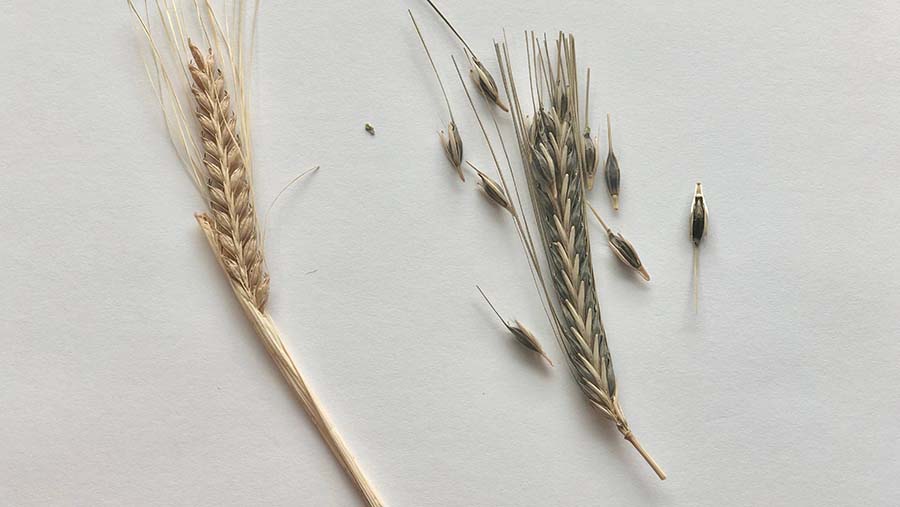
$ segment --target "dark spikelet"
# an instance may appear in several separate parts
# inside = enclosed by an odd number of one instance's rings
[[[505,112],[509,111],[508,107],[500,97],[497,85],[494,79],[481,62],[476,57],[471,57],[472,68],[470,71],[471,78],[479,88],[485,97],[492,101]]]
[[[476,287],[492,310],[518,343],[529,350],[542,356],[547,361],[550,366],[554,366],[552,362],[544,351],[536,337],[530,330],[517,320],[510,323],[505,320],[481,288],[477,286]]]
[[[702,191],[702,186],[699,182],[696,184],[694,197],[692,203],[691,212],[690,231],[691,239],[694,245],[699,245],[706,232],[708,223],[708,211]]]
[[[516,215],[515,208],[503,189],[499,184],[472,164],[468,162],[466,163],[474,170],[481,180],[479,184],[485,196],[500,207],[505,209],[514,216]]]
[[[613,149],[612,142],[610,120],[609,114],[607,116],[608,138],[608,154],[604,166],[604,175],[607,185],[607,189],[613,204],[613,208],[619,210],[619,203],[620,171],[618,161]]]
[[[507,324],[507,327],[518,343],[541,356],[550,366],[554,366],[552,362],[541,346],[535,335],[526,327],[520,322],[517,320],[511,324]]]
[[[621,234],[610,231],[607,236],[609,245],[613,251],[621,261],[639,273],[646,281],[650,280],[649,274],[643,265],[636,251],[630,242],[627,241]]]
[[[447,158],[451,163],[462,181],[466,181],[462,170],[463,154],[463,144],[457,128],[455,122],[451,120],[449,124],[446,133],[442,130],[440,133],[441,142]]]
[[[584,175],[585,177],[587,190],[591,190],[593,188],[598,162],[598,152],[596,140],[592,139],[589,130],[584,133]]]

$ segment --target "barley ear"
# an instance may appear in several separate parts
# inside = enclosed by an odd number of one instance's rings
[[[236,128],[236,122],[222,73],[217,67],[211,49],[205,54],[195,45],[189,42],[190,51],[193,57],[189,69],[193,82],[191,90],[196,102],[195,115],[200,126],[201,140],[203,147],[203,162],[208,174],[207,193],[209,200],[210,218],[216,234],[216,240],[225,270],[239,291],[256,305],[257,309],[264,312],[268,297],[270,280],[264,266],[264,260],[260,242],[256,215],[252,201],[252,192],[241,143]]]

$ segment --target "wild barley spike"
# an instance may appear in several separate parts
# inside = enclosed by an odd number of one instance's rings
[[[506,42],[495,44],[506,94],[513,103],[511,111],[533,206],[547,260],[547,295],[554,332],[567,357],[570,368],[588,401],[615,424],[625,440],[632,444],[661,480],[667,476],[634,435],[619,403],[617,385],[606,335],[601,318],[586,218],[583,132],[584,124],[581,120],[574,37],[560,33],[557,43],[556,69],[552,69],[552,57],[546,43],[540,48],[532,35],[531,43],[535,56],[529,55],[529,67],[534,69],[529,78],[530,92],[535,99],[534,126],[526,125],[511,69]],[[533,135],[525,129],[534,129]]]

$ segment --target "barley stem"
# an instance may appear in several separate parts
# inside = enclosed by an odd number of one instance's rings
[[[656,462],[652,456],[645,450],[637,438],[629,431],[623,435],[626,440],[631,443],[638,452],[645,460],[662,481],[666,479],[666,474]]]
[[[236,298],[248,320],[282,375],[291,387],[315,426],[330,449],[370,507],[382,507],[383,504],[377,494],[327,415],[324,409],[297,368],[281,337],[280,332],[267,312],[258,308],[256,302],[248,297],[237,281],[230,277],[229,281]],[[221,256],[218,235],[212,221],[206,214],[200,213],[195,216],[218,262],[228,276],[228,271]]]

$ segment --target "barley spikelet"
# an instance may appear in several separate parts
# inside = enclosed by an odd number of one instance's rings
[[[193,81],[191,88],[197,106],[195,113],[200,127],[203,150],[203,162],[208,175],[207,186],[209,202],[210,216],[216,235],[216,243],[223,260],[223,267],[242,295],[254,303],[259,311],[264,311],[268,296],[270,279],[265,270],[258,234],[258,224],[252,201],[250,181],[236,127],[236,123],[222,73],[217,67],[211,50],[204,55],[197,46],[188,42],[194,60],[188,65]]]
[[[695,189],[695,193],[692,202],[690,216],[690,235],[693,245],[693,287],[694,303],[695,313],[699,308],[699,250],[700,244],[708,228],[708,211],[701,183],[697,181]]]

